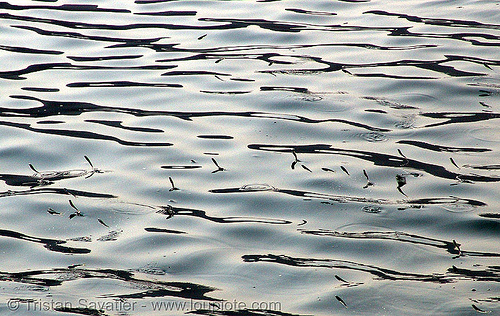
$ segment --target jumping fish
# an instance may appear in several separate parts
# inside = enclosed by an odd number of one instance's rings
[[[71,199],[70,201],[69,199],[69,203],[72,208],[75,209],[75,212],[69,215],[70,220],[71,219],[76,216],[83,216],[83,215],[80,211],[74,204]]]
[[[170,187],[169,191],[181,190],[179,188],[175,187],[173,180],[170,176],[169,179],[169,180],[171,184],[171,189]]]
[[[212,173],[215,173],[221,171],[226,171],[226,169],[219,166],[219,165],[215,159],[213,158],[212,157],[212,162],[214,163],[217,168],[216,170],[212,171]]]
[[[374,184],[375,183],[371,182],[366,171],[366,170],[363,169],[364,176],[365,176],[367,180],[367,184],[363,187],[365,189],[369,187],[369,186],[373,186]]]

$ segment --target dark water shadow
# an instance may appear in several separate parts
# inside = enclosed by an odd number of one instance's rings
[[[500,46],[499,40],[500,36],[490,33],[468,32],[456,32],[452,33],[440,32],[433,33],[431,32],[425,33],[411,32],[409,27],[400,27],[389,33],[389,36],[405,36],[423,38],[442,39],[446,39],[462,41],[478,46]],[[364,14],[370,14],[394,17],[407,20],[414,23],[420,23],[440,27],[447,27],[451,28],[455,27],[460,28],[468,28],[488,30],[498,30],[500,26],[497,24],[488,24],[475,21],[451,19],[431,18],[420,17],[411,15],[395,13],[379,10],[364,11]]]
[[[223,60],[259,60],[268,65],[278,64],[279,65],[293,65],[295,62],[284,60],[292,58],[298,60],[305,60],[318,62],[319,64],[332,65],[338,65],[331,69],[340,70],[344,64],[338,63],[329,63],[308,55],[297,55],[281,54],[276,52],[252,53],[251,51],[267,50],[278,51],[285,51],[310,48],[339,47],[347,47],[362,48],[372,50],[390,51],[393,50],[412,50],[437,47],[434,45],[429,45],[383,46],[367,43],[328,43],[306,44],[292,44],[270,45],[261,44],[259,45],[246,45],[222,46],[203,48],[184,48],[166,44],[156,44],[153,42],[147,46],[155,51],[162,52],[168,51],[173,52],[189,52],[194,54],[184,57],[167,58],[156,60],[158,62],[173,62],[203,60],[213,60],[217,63]]]
[[[137,30],[149,28],[172,30],[223,30],[244,29],[252,26],[256,26],[262,29],[276,32],[297,33],[303,31],[325,31],[329,32],[370,31],[378,31],[393,32],[395,28],[391,27],[370,27],[339,24],[328,25],[296,22],[261,19],[216,18],[205,17],[196,20],[200,22],[207,22],[205,26],[201,23],[191,25],[166,23],[144,23],[114,24],[92,23],[77,21],[71,21],[59,19],[53,19],[24,15],[17,15],[9,13],[0,13],[0,19],[14,20],[47,24],[73,29],[85,29],[90,30],[94,29],[107,30]]]
[[[89,56],[67,56],[68,59],[79,62],[104,61],[111,60],[137,59],[143,57],[143,55],[114,55],[106,56],[108,55],[104,56],[93,57]]]
[[[480,213],[482,214],[477,214],[481,217],[495,219],[500,219],[500,213]]]
[[[34,10],[32,9],[41,10],[69,11],[74,12],[94,12],[117,13],[130,13],[131,11],[125,9],[107,8],[101,8],[97,5],[72,4],[65,4],[57,6],[37,5],[15,5],[5,2],[0,2],[0,9],[13,10]]]
[[[500,113],[478,112],[431,112],[427,113],[420,113],[419,115],[430,118],[437,119],[447,119],[443,122],[428,124],[423,127],[433,127],[446,125],[450,124],[465,123],[469,123],[485,121],[496,119],[500,118]]]
[[[31,87],[22,87],[21,89],[25,91],[40,92],[44,92],[42,93],[49,92],[58,92],[61,90],[57,88],[49,88]]]
[[[65,86],[75,88],[104,88],[109,87],[107,88],[130,87],[145,87],[176,88],[180,88],[184,87],[180,84],[158,83],[130,82],[132,81],[103,81],[99,82],[80,82],[70,83]]]
[[[401,19],[405,19],[411,22],[427,24],[427,25],[453,27],[464,28],[462,27],[485,29],[500,30],[500,24],[490,24],[467,20],[450,19],[436,18],[429,18],[412,15],[398,13],[394,13],[380,10],[365,11],[364,14],[370,14],[388,16],[396,17]]]
[[[432,273],[434,274],[426,274],[408,273],[355,262],[351,261],[332,259],[301,258],[282,255],[266,254],[268,255],[243,255],[242,258],[244,262],[267,262],[281,264],[296,267],[327,268],[328,269],[342,269],[358,271],[368,273],[376,277],[380,280],[403,281],[413,281],[439,283],[449,283],[457,281],[453,278],[444,274]]]
[[[32,31],[40,35],[46,36],[61,37],[103,42],[123,43],[128,46],[136,46],[141,47],[144,45],[150,45],[164,38],[165,37],[151,38],[123,38],[102,36],[88,35],[82,34],[77,32],[59,31],[51,31],[42,29],[37,27],[22,25],[14,25],[11,27],[15,28]],[[73,58],[67,57],[71,59]]]
[[[0,45],[0,50],[4,50],[5,51],[18,53],[42,55],[61,55],[65,53],[62,51],[50,50],[36,49],[25,47],[14,46]]]
[[[272,22],[267,23],[264,21],[255,20],[253,23],[249,20],[246,24],[245,21],[238,22],[238,20],[224,19],[211,19],[209,18],[199,19],[199,21],[212,22],[221,22],[217,24],[211,22],[210,25],[190,25],[163,23],[134,23],[118,25],[116,24],[92,23],[77,21],[71,21],[45,18],[23,15],[16,15],[9,13],[0,13],[0,19],[13,20],[46,24],[63,27],[71,29],[84,29],[91,30],[95,29],[102,30],[112,30],[116,31],[131,30],[137,30],[151,28],[171,30],[219,30],[238,29],[247,27],[251,25],[257,25],[265,27],[267,25],[272,26]],[[292,30],[296,29],[294,25],[290,25],[289,29]]]
[[[500,282],[500,266],[488,266],[481,270],[478,269],[476,270],[467,269],[463,268],[459,268],[454,265],[448,269],[448,272],[457,276],[458,277],[476,281],[496,282]]]
[[[167,11],[159,11],[139,12],[135,12],[132,14],[138,15],[159,16],[196,16],[197,12],[196,11],[180,10],[169,10]],[[134,3],[138,3],[137,1]]]
[[[85,122],[89,122],[99,124],[106,126],[113,127],[136,132],[155,133],[163,133],[164,131],[160,129],[144,127],[134,126],[125,126],[122,121],[112,120],[85,120]]]
[[[447,56],[443,59],[422,61],[423,60],[409,60],[409,59],[386,62],[359,64],[346,64],[328,61],[320,57],[308,57],[307,60],[314,61],[320,65],[327,65],[319,68],[302,68],[274,70],[265,70],[259,71],[260,73],[279,74],[301,75],[325,73],[338,71],[342,71],[350,75],[360,77],[375,77],[395,79],[409,79],[422,80],[437,79],[440,77],[421,76],[395,75],[384,73],[354,73],[353,69],[375,68],[406,67],[413,67],[428,70],[452,77],[477,76],[485,76],[488,74],[461,70],[451,66],[443,64],[455,61],[464,61],[471,62],[483,65],[485,64],[500,65],[500,61],[477,59],[479,60],[464,56]],[[294,56],[303,58],[306,56]]]
[[[401,140],[396,142],[396,143],[405,144],[433,151],[440,152],[451,152],[455,153],[464,152],[487,152],[492,150],[487,148],[465,147],[454,147],[446,146],[431,144],[426,142],[410,140]]]
[[[455,242],[443,240],[396,231],[383,232],[375,231],[368,231],[356,233],[332,231],[323,229],[317,230],[312,230],[300,229],[299,231],[303,234],[332,237],[338,238],[357,239],[384,240],[388,240],[400,242],[433,247],[446,250],[447,252],[456,256],[491,257],[500,257],[500,253],[479,252],[473,251],[468,251],[461,249],[460,245]]]
[[[188,312],[186,314],[194,314],[212,316],[272,316],[312,316],[308,314],[294,314],[276,310],[264,309],[237,309],[232,311],[230,310],[219,310],[216,303],[212,309],[201,309]]]
[[[28,195],[45,194],[53,194],[68,195],[76,197],[103,198],[117,198],[117,196],[111,194],[103,193],[98,193],[86,191],[77,190],[65,188],[33,188],[26,190],[11,190],[0,192],[0,197],[7,197]]]
[[[143,229],[145,230],[145,231],[153,233],[158,233],[175,234],[187,234],[186,232],[182,231],[168,229],[153,227],[147,227]]]
[[[69,267],[67,268],[56,268],[44,270],[33,270],[17,272],[10,272],[0,271],[0,281],[4,281],[35,285],[55,287],[62,286],[66,283],[86,279],[101,279],[118,281],[125,284],[122,288],[127,288],[134,292],[127,294],[102,294],[100,298],[138,299],[147,298],[171,297],[212,301],[220,301],[220,299],[210,297],[206,295],[218,289],[205,285],[187,282],[170,282],[141,278],[137,277],[132,271],[113,269],[96,269],[76,267]]]
[[[78,65],[73,64],[69,63],[43,63],[41,64],[34,64],[30,65],[23,69],[7,71],[0,72],[0,78],[14,80],[23,80],[28,79],[23,75],[49,70],[69,70],[73,71],[94,70],[163,70],[172,69],[178,66],[172,65],[155,65],[133,66],[100,66]],[[174,87],[179,87],[178,85]]]
[[[103,313],[105,312],[101,309],[92,308],[84,307],[80,307],[60,306],[54,306],[54,311],[73,314],[77,314],[91,316],[107,316],[110,314]]]
[[[211,59],[258,59],[264,61],[269,65],[274,64],[291,64],[287,61],[279,61],[280,57],[302,59],[316,62],[320,67],[301,69],[264,70],[261,73],[282,74],[296,74],[294,75],[343,71],[353,76],[368,77],[381,77],[403,79],[432,79],[436,77],[422,76],[411,76],[393,75],[386,73],[354,73],[352,69],[399,67],[403,66],[424,69],[454,77],[467,76],[482,76],[487,74],[462,70],[449,65],[450,62],[461,61],[485,65],[500,65],[500,61],[494,60],[487,60],[468,56],[446,55],[444,59],[434,60],[412,60],[408,59],[386,62],[359,64],[348,64],[332,62],[316,56],[302,55],[283,55],[275,53],[253,54],[209,55],[210,52],[221,51],[235,51],[264,49],[266,45],[207,48],[180,48],[178,44],[161,44],[155,43],[160,39],[124,39],[108,37],[89,36],[74,32],[55,32],[29,26],[13,26],[36,32],[41,35],[69,37],[99,41],[122,42],[110,48],[127,47],[143,47],[152,49],[158,52],[165,52],[182,51],[202,54],[176,59],[166,59],[157,61],[171,61]],[[210,26],[155,23],[137,23],[124,25],[96,24],[58,20],[16,15],[6,13],[0,14],[0,18],[57,25],[75,29],[125,30],[147,28],[153,28],[179,30],[218,30],[246,28],[252,26],[257,26],[263,29],[278,32],[296,33],[307,30],[337,32],[382,31],[394,36],[433,37],[427,34],[410,33],[409,27],[368,27],[341,25],[318,25],[303,23],[286,22],[257,19],[235,19],[201,18],[197,21],[209,22]],[[399,50],[428,48],[436,45],[423,45],[395,47],[377,45],[366,43],[340,43],[322,44],[315,44],[272,46],[267,44],[267,48],[282,49],[306,48],[320,46],[332,46],[355,47],[382,50]],[[115,69],[113,68],[101,68],[97,66],[84,66],[61,63],[51,64],[32,65],[23,70],[4,72],[0,73],[0,77],[11,79],[22,79],[21,75],[37,71],[52,69]],[[172,72],[164,75],[174,75],[199,74],[203,71],[193,72]],[[498,40],[495,36],[474,33],[474,37],[482,36],[487,39]],[[149,69],[157,66],[144,66],[142,67],[125,67],[122,69]],[[471,34],[462,34],[458,39],[470,41]],[[212,72],[204,74],[217,75],[228,75]],[[456,33],[449,38],[457,39]],[[434,37],[443,38],[438,33]],[[371,11],[365,13],[375,13]]]
[[[221,223],[225,224],[230,223],[253,223],[276,224],[280,225],[287,224],[291,224],[292,222],[287,220],[277,219],[273,219],[253,217],[241,217],[235,216],[219,217],[209,216],[205,211],[201,210],[186,208],[174,207],[170,206],[161,206],[157,213],[167,215],[167,218],[170,218],[174,216],[189,216],[196,217],[211,221],[217,223]]]
[[[74,116],[89,112],[104,112],[128,114],[139,117],[156,116],[170,116],[179,118],[185,120],[191,120],[198,117],[225,116],[259,118],[278,119],[303,123],[324,123],[329,122],[346,124],[374,131],[383,132],[387,132],[391,130],[371,126],[364,124],[343,119],[337,119],[333,118],[327,119],[313,119],[302,116],[291,114],[284,114],[264,112],[230,112],[218,111],[196,112],[166,111],[161,111],[143,110],[135,108],[130,108],[103,106],[87,102],[79,102],[57,101],[45,100],[31,96],[17,95],[12,95],[11,98],[32,101],[38,101],[43,106],[27,108],[10,108],[0,107],[0,117],[27,117],[38,118],[65,115],[69,115]]]
[[[260,185],[245,185],[241,187],[214,189],[209,190],[209,192],[218,194],[237,193],[243,193],[262,192],[267,191],[281,193],[293,196],[305,198],[311,198],[325,200],[340,203],[346,203],[350,202],[355,203],[365,203],[385,205],[406,205],[409,207],[420,207],[426,205],[467,205],[473,207],[487,206],[487,204],[478,200],[468,199],[456,197],[447,197],[425,198],[414,199],[396,200],[380,199],[331,194],[289,189],[282,189],[270,186],[266,184],[262,184]]]
[[[167,111],[161,111],[143,110],[135,108],[129,108],[102,106],[87,102],[76,102],[44,100],[36,97],[20,95],[15,95],[10,98],[22,100],[35,101],[43,104],[42,106],[27,108],[10,108],[0,107],[0,117],[44,118],[49,117],[59,117],[63,115],[75,116],[90,112],[106,112],[126,114],[138,117],[156,116],[175,117],[180,119],[189,121],[199,117],[216,117],[221,116],[279,120],[310,124],[327,123],[338,123],[378,132],[388,132],[388,129],[380,128],[357,122],[339,118],[313,119],[303,116],[289,114],[285,114],[262,112],[233,112],[217,111],[195,112]],[[42,134],[56,135],[83,139],[102,140],[115,142],[127,146],[141,146],[152,147],[157,146],[164,147],[173,145],[172,143],[164,142],[139,142],[127,141],[114,136],[88,131],[71,130],[58,128],[59,129],[44,128],[36,127],[28,123],[18,123],[7,121],[0,121],[0,126],[4,126],[16,128]],[[112,121],[95,120],[90,122],[137,131],[144,131],[151,132],[152,130],[137,127],[127,128],[120,124]],[[160,132],[156,128],[153,132]]]
[[[128,146],[132,146],[161,147],[168,147],[173,145],[172,143],[164,142],[141,142],[127,141],[117,137],[88,131],[84,131],[63,129],[58,129],[40,128],[34,127],[30,124],[26,123],[17,123],[5,121],[0,121],[0,125],[3,126],[12,127],[29,131],[41,134],[55,135],[76,138],[83,139],[98,140],[102,140],[115,142],[122,145]]]
[[[91,252],[91,249],[82,248],[78,248],[63,246],[67,241],[61,240],[50,239],[44,238],[40,238],[9,230],[0,229],[0,236],[13,238],[21,240],[30,242],[43,244],[45,248],[51,251],[68,254],[87,254]],[[1,281],[1,275],[0,278]]]
[[[0,180],[5,182],[7,185],[16,186],[28,186],[34,188],[34,187],[50,185],[58,181],[65,179],[69,179],[74,178],[83,177],[87,174],[86,170],[74,170],[74,172],[68,171],[64,171],[58,172],[54,171],[52,174],[44,176],[39,174],[29,175],[5,174],[0,174]]]
[[[171,61],[211,59],[258,59],[270,64],[292,64],[287,61],[280,60],[281,57],[299,59],[317,63],[319,67],[300,69],[263,70],[262,73],[298,75],[342,71],[352,76],[426,80],[439,78],[432,76],[419,76],[390,74],[385,72],[356,73],[356,69],[371,69],[397,67],[413,67],[452,77],[475,76],[484,76],[488,73],[461,70],[448,64],[458,62],[474,63],[489,68],[500,65],[499,60],[477,58],[472,56],[446,55],[441,59],[429,60],[404,59],[385,62],[348,64],[329,61],[317,56],[303,55],[282,55],[277,53],[245,54],[240,52],[248,50],[271,49],[275,51],[328,46],[355,47],[379,50],[407,50],[437,47],[437,44],[399,46],[382,46],[369,43],[328,43],[289,45],[257,45],[204,48],[182,48],[179,43],[157,44],[161,38],[149,39],[132,39],[85,35],[77,32],[44,30],[37,27],[21,25],[12,25],[16,27],[35,32],[41,35],[66,37],[97,41],[104,41],[120,43],[107,48],[130,47],[148,48],[158,52],[190,52],[198,55],[158,61]],[[420,33],[411,31],[412,26],[379,27],[375,26],[359,26],[343,24],[320,24],[260,19],[215,18],[205,17],[196,19],[190,24],[152,23],[109,24],[43,18],[27,15],[17,15],[9,13],[0,13],[0,19],[19,21],[56,26],[71,29],[123,31],[124,30],[138,30],[148,28],[172,30],[192,30],[215,31],[241,29],[255,27],[274,32],[291,34],[308,31],[343,33],[354,32],[383,32],[389,36],[425,38],[466,41],[474,45],[489,46],[499,46],[500,36],[488,33],[470,32],[460,32],[452,33],[436,32]],[[463,20],[428,18],[388,12],[380,10],[370,10],[362,14],[368,14],[394,17],[412,22],[441,27],[468,27],[485,30],[497,30],[500,25]],[[4,8],[12,11],[33,9],[37,8],[51,10],[131,13],[124,9],[104,9],[91,5],[27,6],[17,6],[4,3]],[[0,73],[0,77],[11,79],[22,79],[21,75],[36,71],[52,69],[115,69],[59,63],[53,64],[31,65],[27,69]],[[163,11],[159,12],[135,13],[161,16],[176,15],[196,15],[196,11]],[[287,11],[302,14],[323,15],[336,13],[318,12],[300,9],[288,8]],[[239,54],[211,55],[209,53],[239,51]],[[169,75],[179,75],[176,71]],[[132,67],[122,69],[137,69]]]
[[[299,14],[311,15],[328,16],[332,16],[337,15],[337,14],[333,12],[321,11],[306,10],[298,8],[285,8],[285,11],[293,12]]]

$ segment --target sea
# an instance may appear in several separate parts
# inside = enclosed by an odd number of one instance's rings
[[[7,0],[0,3],[0,315],[196,315],[221,316],[402,315],[500,315],[500,0],[421,1],[369,0],[255,0],[251,1],[193,0]]]

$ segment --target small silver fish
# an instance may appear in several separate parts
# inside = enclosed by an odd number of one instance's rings
[[[102,224],[104,226],[109,228],[109,226],[103,221],[99,218],[98,217],[98,222]]]
[[[53,208],[48,208],[47,212],[52,215],[61,215],[61,213],[52,209]]]
[[[343,299],[336,295],[335,298],[346,308],[347,308],[347,304],[345,303]]]
[[[460,169],[460,168],[453,159],[453,158],[450,157],[450,161],[451,161],[453,165],[459,169]]]
[[[347,175],[351,175],[350,174],[347,169],[343,166],[340,166],[341,170],[344,171]]]
[[[308,167],[302,164],[302,166],[301,164],[302,168],[310,172],[312,172]]]
[[[472,304],[473,309],[480,313],[489,313],[492,311],[486,311],[481,309],[474,304]]]

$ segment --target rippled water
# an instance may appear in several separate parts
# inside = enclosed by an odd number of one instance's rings
[[[72,1],[49,0],[0,2],[0,196],[0,314],[28,315],[182,315],[471,315],[500,312],[500,127],[500,59],[500,9],[498,1],[317,1]]]

